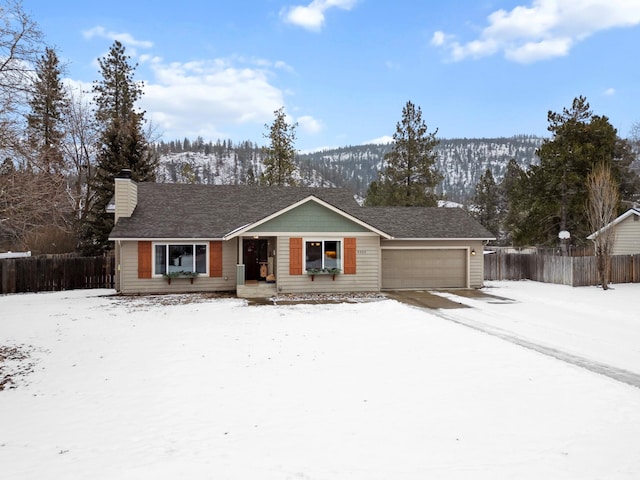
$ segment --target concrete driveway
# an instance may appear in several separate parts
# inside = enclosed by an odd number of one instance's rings
[[[508,324],[500,328],[455,314],[455,309],[474,308],[456,301],[452,298],[446,298],[425,290],[414,290],[412,291],[396,291],[384,292],[387,297],[414,307],[429,309],[431,313],[441,318],[485,333],[565,362],[608,377],[615,380],[640,388],[640,374],[568,352],[563,347],[554,347],[526,338],[520,334],[509,330]],[[449,293],[453,296],[469,298],[497,304],[503,304],[514,303],[512,299],[489,294],[483,291],[474,289],[449,289],[436,291]]]
[[[467,305],[435,294],[427,290],[403,290],[399,291],[388,291],[384,294],[390,298],[409,305],[425,308],[434,309],[446,309],[469,308]],[[439,291],[451,293],[457,296],[462,297],[478,299],[482,299],[494,303],[502,303],[509,302],[512,300],[488,294],[478,289],[452,289],[450,290],[437,290]]]

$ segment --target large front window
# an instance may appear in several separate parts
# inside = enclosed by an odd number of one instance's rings
[[[154,274],[159,275],[178,272],[205,274],[207,273],[207,244],[156,244],[155,249]]]
[[[341,268],[341,242],[333,240],[319,240],[317,241],[306,241],[305,244],[306,257],[305,270],[313,270],[334,269]]]

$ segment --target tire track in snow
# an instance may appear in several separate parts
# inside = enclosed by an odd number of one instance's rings
[[[505,340],[517,345],[527,348],[562,361],[588,370],[595,373],[607,376],[612,379],[635,387],[640,389],[640,374],[592,360],[554,348],[530,341],[499,328],[466,319],[459,318],[454,315],[439,309],[431,309],[425,308],[425,310],[441,318]]]

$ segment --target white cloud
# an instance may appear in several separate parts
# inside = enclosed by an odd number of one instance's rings
[[[325,23],[325,12],[329,9],[335,7],[345,10],[350,10],[357,2],[357,0],[313,0],[308,6],[295,6],[287,7],[281,10],[280,14],[283,19],[289,23],[293,24],[312,31],[320,31]]]
[[[530,6],[518,6],[509,11],[499,9],[488,16],[488,26],[484,28],[477,39],[462,44],[452,36],[441,31],[435,32],[431,40],[432,45],[446,50],[453,61],[459,61],[470,58],[480,58],[502,52],[507,59],[521,63],[529,63],[567,55],[573,46],[596,32],[612,28],[632,27],[640,24],[640,2],[636,0],[534,0]]]
[[[616,89],[614,88],[608,88],[602,93],[606,96],[611,96],[615,95],[616,91]]]
[[[144,79],[144,92],[139,106],[147,112],[145,116],[165,139],[194,138],[201,136],[206,139],[229,138],[240,140],[259,136],[265,125],[273,120],[273,112],[285,104],[287,92],[275,86],[273,81],[276,75],[295,73],[293,68],[285,62],[238,55],[197,61],[179,62],[168,62],[152,53],[139,54],[134,48],[128,48],[128,53],[138,61],[136,79]],[[127,34],[109,32],[100,26],[83,32],[85,38],[101,37],[120,40],[129,47],[134,46],[149,48],[153,46],[152,42],[139,41]],[[323,127],[309,115],[299,118],[300,125],[308,132],[316,132]],[[249,132],[247,137],[239,138],[240,132]],[[91,84],[84,89],[91,92]]]
[[[530,63],[551,58],[564,56],[568,55],[570,49],[573,43],[570,38],[559,38],[535,42],[529,42],[516,48],[509,49],[505,51],[505,58],[522,63]]]
[[[298,117],[297,122],[301,130],[307,133],[313,134],[317,134],[323,130],[323,126],[321,122],[309,115],[306,115]]]
[[[92,92],[93,82],[84,82],[72,79],[66,78],[63,80],[67,90],[71,92],[76,96],[92,96]]]
[[[126,46],[135,47],[149,48],[153,47],[153,42],[149,41],[137,40],[129,33],[122,33],[107,31],[103,26],[97,26],[82,32],[85,38],[90,39],[95,37],[104,38],[111,40],[117,40]]]
[[[295,72],[294,71],[293,67],[292,67],[285,62],[283,61],[277,61],[272,65],[277,69],[282,70],[291,73]]]
[[[152,77],[145,81],[145,88],[141,103],[148,116],[166,138],[194,137],[200,135],[206,138],[223,138],[230,134],[225,129],[245,125],[258,124],[260,129],[273,118],[273,112],[284,104],[283,92],[270,83],[271,71],[265,67],[257,68],[253,65],[244,64],[235,59],[218,59],[203,61],[165,63],[162,59],[155,57],[148,65]]]
[[[363,142],[363,144],[386,144],[393,143],[393,137],[391,136],[386,135]]]
[[[452,36],[448,35],[441,31],[435,31],[432,37],[431,43],[433,46],[437,46],[439,47],[445,45],[448,41],[452,40]]]

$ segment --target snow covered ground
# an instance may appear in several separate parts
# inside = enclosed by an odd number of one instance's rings
[[[611,291],[524,282],[489,282],[485,291],[514,301],[500,302],[454,297],[472,307],[430,313],[389,300],[323,305],[249,306],[243,300],[202,296],[118,297],[104,290],[0,296],[0,346],[16,347],[30,358],[4,361],[4,371],[24,369],[0,394],[0,476],[9,479],[361,479],[624,479],[640,477],[640,389],[448,320],[438,315],[491,328],[640,373],[640,315],[636,307],[640,285],[614,285]]]
[[[457,320],[468,320],[469,324],[489,327],[488,331],[511,334],[540,345],[559,349],[570,354],[630,371],[640,375],[640,309],[638,305],[640,298],[640,284],[611,285],[611,289],[606,291],[596,287],[573,287],[528,281],[516,282],[487,282],[483,291],[491,295],[505,298],[514,304],[506,305],[492,299],[470,299],[447,293],[438,294],[472,307],[471,309],[457,309],[451,312],[451,317]]]

